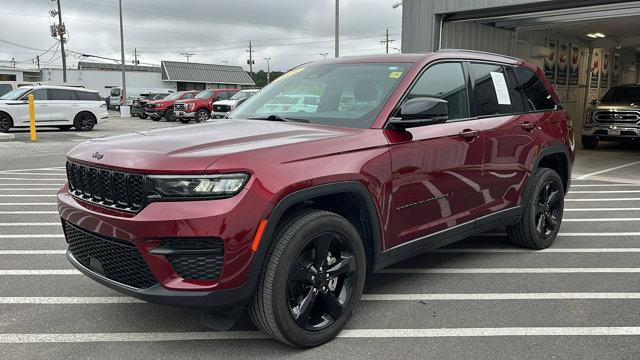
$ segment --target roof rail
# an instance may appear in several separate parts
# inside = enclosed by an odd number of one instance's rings
[[[507,55],[483,51],[476,50],[462,49],[441,49],[437,51],[437,53],[450,52],[459,52],[473,54],[489,55],[494,56],[507,58],[518,61],[524,61],[523,59]]]

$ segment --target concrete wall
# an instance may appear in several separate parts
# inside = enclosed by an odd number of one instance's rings
[[[121,71],[89,70],[71,69],[67,71],[67,82],[83,84],[86,88],[98,91],[101,96],[107,96],[111,87],[121,87]],[[175,83],[161,81],[161,73],[149,72],[127,72],[127,87],[132,88],[155,88],[162,89],[167,88],[176,90]],[[42,81],[62,82],[62,69],[43,69]]]
[[[15,77],[15,81],[23,81],[23,73],[22,71],[18,69],[6,68],[0,68],[0,78],[1,78],[5,81],[12,81],[13,77]]]

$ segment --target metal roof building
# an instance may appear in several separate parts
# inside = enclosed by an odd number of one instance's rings
[[[166,82],[176,82],[176,89],[180,91],[184,90],[212,88],[236,88],[244,86],[254,86],[255,84],[249,75],[239,66],[233,66],[185,62],[167,61],[161,61],[162,76],[162,80]]]

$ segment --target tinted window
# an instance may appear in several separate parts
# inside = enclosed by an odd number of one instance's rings
[[[67,101],[72,100],[72,93],[70,90],[54,89],[49,89],[49,100],[63,101]]]
[[[217,99],[220,100],[227,100],[229,98],[228,94],[229,93],[224,91],[222,92],[218,92],[217,95]]]
[[[522,68],[515,68],[515,74],[526,96],[527,110],[531,111],[548,110],[552,110],[556,108],[556,104],[555,101],[548,92],[544,84],[538,76],[533,71]]]
[[[12,86],[8,84],[0,84],[0,96],[1,96],[8,93],[13,90]]]
[[[525,96],[515,76],[512,68],[508,67],[506,70],[507,78],[507,82],[512,103],[514,112],[519,113],[525,112]]]
[[[96,101],[101,100],[98,94],[96,93],[89,92],[85,91],[74,91],[75,95],[78,100],[87,101]]]
[[[620,86],[618,87],[613,87],[603,96],[602,101],[605,102],[636,102],[640,101],[640,87],[632,86]]]
[[[47,100],[47,90],[45,89],[37,89],[30,93],[34,95],[34,100]],[[25,95],[25,99],[27,98]]]
[[[503,67],[499,65],[491,64],[486,64],[472,63],[471,67],[475,81],[475,95],[477,106],[478,116],[509,114],[513,112],[512,104],[506,85],[506,79]],[[501,90],[507,90],[506,93]]]
[[[181,97],[181,99],[192,99],[194,97],[194,93],[185,93],[184,96]]]
[[[448,101],[449,119],[469,118],[469,113],[468,96],[464,73],[460,63],[442,63],[433,65],[422,74],[406,98],[410,99],[420,97],[430,97],[442,99]]]

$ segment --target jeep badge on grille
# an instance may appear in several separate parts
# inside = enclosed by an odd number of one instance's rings
[[[91,156],[94,158],[99,160],[102,159],[104,155],[98,152],[96,152]]]

